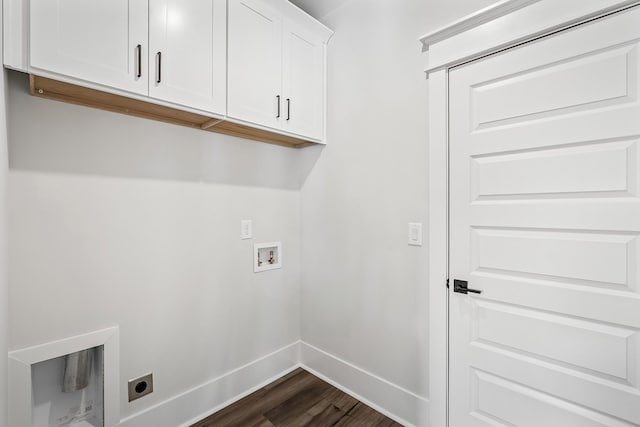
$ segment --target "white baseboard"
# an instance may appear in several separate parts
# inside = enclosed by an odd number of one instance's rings
[[[174,397],[121,420],[119,427],[187,427],[261,388],[297,368],[301,367],[406,427],[427,426],[429,400],[379,377],[307,343],[298,341]]]
[[[428,418],[429,400],[392,383],[307,343],[301,341],[301,366],[313,374],[333,385],[381,413],[403,425],[408,427],[428,425]]]
[[[186,427],[210,415],[255,391],[295,369],[299,366],[300,343],[296,342],[201,385],[128,417],[120,421],[119,427]]]

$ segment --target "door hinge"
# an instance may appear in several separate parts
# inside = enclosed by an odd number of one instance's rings
[[[446,282],[446,286],[448,290],[450,287],[449,280],[447,277]]]

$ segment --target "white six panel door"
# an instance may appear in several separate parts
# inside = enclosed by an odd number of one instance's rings
[[[640,76],[640,7],[636,7],[450,71],[450,279],[468,280],[470,288],[482,290],[476,294],[450,293],[450,423],[451,427],[488,426],[557,427],[640,426],[640,103],[637,95]]]
[[[30,66],[39,69],[146,95],[148,90],[147,85],[148,71],[146,67],[148,31],[148,0],[30,0]]]

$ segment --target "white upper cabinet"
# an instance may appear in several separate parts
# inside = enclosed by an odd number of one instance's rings
[[[228,116],[269,127],[278,127],[282,114],[282,57],[282,18],[279,11],[269,6],[266,2],[259,0],[230,0],[229,6],[228,35],[229,39],[228,52]]]
[[[333,32],[286,0],[3,0],[4,41],[4,66],[32,74],[32,91],[38,95],[186,125],[212,131],[289,146],[304,146],[310,142],[325,143],[326,48]],[[128,103],[128,97],[146,104]]]
[[[254,123],[320,141],[324,140],[325,82],[325,55],[326,43],[331,34],[326,28],[287,2],[283,1],[247,0],[229,0],[228,38],[228,116],[241,121]]]
[[[30,0],[30,67],[141,94],[147,94],[147,80],[142,65],[146,64],[148,29],[148,0]]]
[[[324,44],[300,26],[292,23],[287,23],[284,28],[283,41],[283,68],[284,124],[283,129],[289,132],[321,140],[324,132],[324,81]]]
[[[35,72],[39,70],[143,95],[191,108],[224,115],[226,104],[226,0],[57,0],[30,0],[30,66]]]
[[[163,100],[206,111],[217,112],[224,112],[226,96],[225,76],[226,72],[226,0],[149,0],[149,54],[148,58],[149,82],[149,96]]]

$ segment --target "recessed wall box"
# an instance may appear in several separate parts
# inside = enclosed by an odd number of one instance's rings
[[[118,425],[120,417],[119,383],[120,379],[119,360],[119,331],[116,326],[95,331],[9,352],[9,421],[7,425],[18,427],[48,426],[55,427],[97,427]],[[88,349],[88,382],[81,381],[80,374],[84,375],[85,369],[78,355]],[[67,387],[67,392],[63,392],[65,378],[71,383],[75,382],[75,387]]]
[[[282,246],[281,242],[273,242],[271,243],[264,243],[254,244],[254,273],[270,270],[281,268],[282,264]]]

